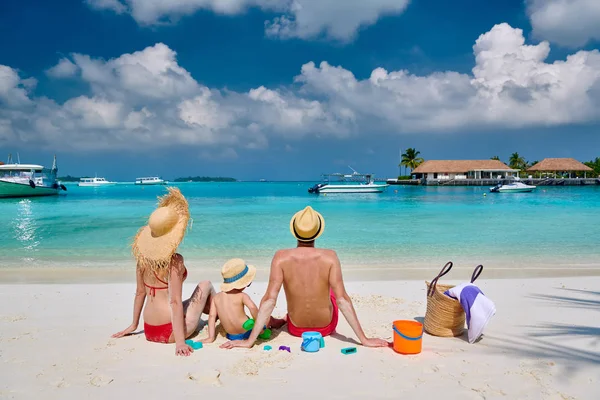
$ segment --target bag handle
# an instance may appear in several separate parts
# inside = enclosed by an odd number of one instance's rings
[[[428,292],[428,296],[432,296],[436,288],[437,282],[439,278],[445,275],[450,271],[453,266],[453,264],[450,260],[442,269],[438,275],[432,281],[429,288]]]
[[[470,282],[472,283],[479,277],[483,270],[483,265],[478,265],[475,269],[474,271]]]

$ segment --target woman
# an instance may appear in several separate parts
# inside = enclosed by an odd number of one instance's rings
[[[183,238],[189,221],[188,203],[178,188],[169,188],[169,193],[159,200],[159,206],[151,215],[147,225],[141,228],[135,237],[132,249],[137,262],[137,270],[136,274],[137,288],[134,303],[133,322],[128,328],[111,336],[117,338],[129,335],[137,329],[142,309],[144,310],[144,332],[147,340],[155,342],[176,344],[176,355],[188,356],[194,351],[184,341],[197,331],[202,313],[208,314],[211,296],[215,293],[212,284],[208,281],[200,282],[188,300],[182,301],[183,281],[188,277],[183,257],[175,252]],[[149,299],[144,308],[145,298]]]

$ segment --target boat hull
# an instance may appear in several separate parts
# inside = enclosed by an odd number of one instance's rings
[[[158,182],[136,182],[133,184],[138,185],[166,185],[169,183],[166,181],[160,181]]]
[[[116,185],[116,183],[79,183],[78,186],[83,187],[98,187],[111,186]]]
[[[534,187],[530,188],[519,188],[499,189],[498,192],[500,193],[522,193],[531,192],[536,188]]]
[[[382,193],[389,185],[326,185],[318,189],[318,193],[326,194],[329,193]]]
[[[28,184],[15,183],[11,182],[0,181],[0,198],[11,198],[32,197],[49,196],[58,195],[61,189],[57,188],[40,186],[39,185],[33,188]]]

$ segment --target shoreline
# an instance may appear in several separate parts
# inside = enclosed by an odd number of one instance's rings
[[[18,268],[14,267],[0,268],[0,284],[47,284],[126,283],[135,281],[135,267],[133,263],[119,267],[28,267]],[[344,265],[342,270],[345,281],[354,282],[432,280],[440,271],[444,264],[437,267],[426,265],[415,267],[382,266]],[[528,266],[514,267],[500,267],[484,266],[484,270],[479,279],[520,279],[594,277],[600,276],[600,264],[583,267],[566,267],[562,266],[548,267],[532,267]],[[188,263],[188,282],[198,282],[202,280],[217,282],[221,281],[220,269],[217,265],[213,268],[196,267]],[[459,266],[455,263],[453,269],[442,279],[450,281],[469,280],[475,268]],[[266,282],[268,279],[269,267],[257,267],[256,282]]]

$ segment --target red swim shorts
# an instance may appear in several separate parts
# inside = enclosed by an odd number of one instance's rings
[[[292,335],[297,337],[301,337],[303,333],[308,331],[321,333],[322,337],[328,336],[334,332],[337,326],[339,314],[339,310],[335,296],[332,290],[330,290],[330,297],[333,308],[332,319],[330,324],[325,327],[321,328],[301,328],[294,326],[288,316],[286,316],[288,327],[288,332]]]

